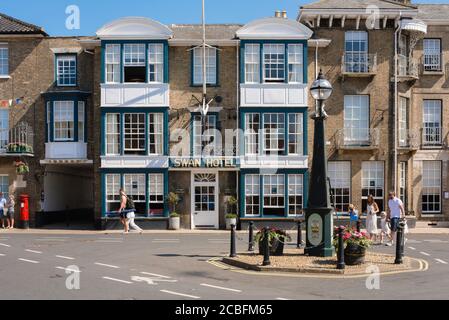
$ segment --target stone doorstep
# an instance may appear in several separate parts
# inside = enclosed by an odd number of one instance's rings
[[[237,259],[238,258],[223,257],[221,262],[238,268],[260,272],[291,273],[320,274],[335,275],[343,275],[352,276],[369,275],[364,271],[360,272],[348,271],[348,269],[341,270],[325,268],[313,268],[309,267],[297,268],[277,267],[256,265],[244,262]],[[384,270],[380,273],[399,272],[412,271],[415,269],[416,259],[410,259],[410,266],[402,269],[392,268],[392,270]],[[404,257],[405,260],[409,257]]]

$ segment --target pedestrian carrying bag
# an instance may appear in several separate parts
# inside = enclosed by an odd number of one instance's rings
[[[135,210],[135,205],[132,199],[127,196],[126,199],[127,197],[126,209],[129,210]]]

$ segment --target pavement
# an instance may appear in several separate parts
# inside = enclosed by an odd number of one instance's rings
[[[322,276],[275,274],[263,274],[224,267],[213,259],[229,254],[229,232],[204,231],[198,232],[156,232],[124,235],[119,232],[70,232],[37,230],[0,231],[0,283],[0,299],[23,299],[76,300],[85,299],[108,300],[146,300],[150,299],[167,300],[260,300],[375,299],[449,299],[449,277],[445,276],[449,271],[449,236],[445,234],[409,234],[406,246],[406,255],[428,261],[428,269],[422,272],[404,273],[379,277],[379,289],[369,290],[366,284],[368,276],[373,276],[368,269],[366,277],[333,279]],[[239,232],[237,238],[237,250],[244,253],[247,249],[247,233]],[[394,254],[394,247],[374,246],[373,251]],[[294,249],[295,243],[288,246]],[[77,291],[78,278],[80,287]]]

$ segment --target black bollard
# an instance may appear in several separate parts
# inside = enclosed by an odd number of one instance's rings
[[[264,239],[263,243],[264,249],[264,255],[263,266],[267,266],[271,265],[270,258],[270,249],[268,235],[269,229],[267,226],[264,230]]]
[[[344,250],[344,242],[343,238],[344,232],[344,228],[342,227],[341,226],[338,230],[338,244],[337,259],[338,257],[337,268],[339,270],[343,270],[345,269]]]
[[[360,217],[357,221],[357,232],[359,232],[360,234],[361,230],[361,225],[362,223]]]
[[[231,236],[230,253],[230,257],[233,258],[237,256],[236,251],[236,230],[235,232],[236,225],[232,224],[234,225],[231,225]]]
[[[398,227],[397,234],[396,249],[396,253],[395,264],[403,264],[404,250],[404,229],[405,225],[404,222],[400,222]]]
[[[254,247],[254,222],[251,221],[249,227],[249,244],[248,251],[250,252],[254,252],[255,248]]]
[[[303,247],[302,242],[302,224],[301,220],[298,220],[298,230],[297,243],[297,247],[298,249]]]

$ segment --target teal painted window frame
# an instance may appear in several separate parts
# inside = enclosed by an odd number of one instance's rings
[[[145,44],[145,62],[146,74],[145,79],[147,84],[160,84],[155,82],[148,82],[149,67],[148,66],[148,44],[163,44],[164,60],[164,68],[163,83],[168,84],[169,82],[169,48],[167,40],[102,40],[101,43],[101,84],[115,84],[113,83],[107,83],[106,80],[106,44],[120,44],[120,84],[125,84],[124,79],[124,44]]]
[[[153,107],[149,108],[141,107],[132,108],[120,107],[113,107],[109,108],[103,108],[101,118],[101,156],[109,156],[106,152],[106,114],[120,114],[120,156],[125,156],[124,151],[124,114],[129,113],[138,113],[145,114],[145,151],[146,155],[142,155],[141,157],[151,157],[168,156],[169,152],[169,132],[168,128],[169,120],[169,111],[168,107]],[[148,115],[154,113],[158,113],[163,114],[163,155],[154,155],[148,153],[149,140],[148,134],[149,130]]]
[[[216,54],[216,72],[215,83],[211,84],[210,83],[206,84],[208,88],[209,87],[220,87],[220,80],[219,76],[220,70],[220,62],[219,47],[215,46],[214,46]],[[190,81],[190,86],[193,87],[200,87],[204,84],[200,83],[195,83],[194,80],[194,47],[191,47],[190,60],[190,70],[191,74]]]
[[[46,136],[45,140],[48,144],[49,142],[53,143],[76,142],[82,142],[86,143],[88,140],[87,119],[87,115],[88,105],[87,99],[83,98],[79,98],[65,97],[62,96],[54,99],[45,100],[45,116],[46,130],[45,128]],[[74,139],[56,140],[54,138],[54,103],[59,101],[64,101],[73,102],[74,121]],[[78,102],[84,102],[84,141],[79,141],[79,136],[78,119],[79,121],[78,112]],[[50,119],[48,119],[48,114],[50,115]],[[49,123],[49,129],[47,124],[47,123]],[[50,110],[47,109],[50,108]]]
[[[258,155],[265,155],[263,128],[264,122],[263,115],[267,113],[280,113],[284,114],[284,124],[285,128],[284,137],[284,152],[283,156],[289,156],[289,134],[288,130],[289,126],[289,114],[299,113],[303,115],[303,156],[308,156],[308,109],[304,107],[286,108],[279,108],[275,107],[267,108],[250,108],[240,108],[240,129],[244,131],[246,130],[245,115],[248,113],[255,113],[259,114],[260,123],[259,124],[259,132],[258,139],[259,137]],[[245,136],[241,134],[240,143],[240,155],[245,157],[246,151]]]
[[[195,136],[194,129],[194,120],[195,116],[198,116],[202,114],[198,112],[191,112],[190,125],[190,153],[191,157],[199,158],[200,156],[194,154],[194,140]],[[209,112],[207,116],[215,116],[215,128],[216,130],[220,130],[219,113],[217,112]]]
[[[303,84],[308,84],[308,45],[307,40],[242,40],[240,46],[240,84],[246,84],[245,74],[245,48],[246,44],[259,44],[260,50],[259,59],[260,76],[259,78],[260,84],[270,83],[272,82],[265,82],[264,79],[263,46],[265,44],[284,44],[285,54],[285,66],[284,83],[289,85],[288,76],[289,72],[288,49],[288,44],[302,44],[303,48]],[[296,83],[291,83],[292,85],[301,84],[294,82]]]
[[[284,202],[283,215],[266,215],[263,213],[264,201],[264,181],[263,176],[266,175],[261,169],[241,169],[239,182],[240,194],[240,218],[273,218],[286,219],[296,217],[292,215],[289,215],[289,187],[288,175],[303,175],[303,210],[307,209],[308,199],[309,177],[309,172],[307,168],[302,168],[300,169],[280,169],[275,173],[269,173],[271,174],[284,175]],[[259,175],[259,215],[246,215],[246,199],[245,190],[246,181],[245,177],[250,174]]]
[[[75,53],[58,53],[54,55],[54,80],[55,86],[63,88],[64,87],[68,87],[72,88],[78,86],[78,55]],[[74,56],[75,58],[75,82],[76,83],[67,85],[67,84],[62,85],[59,84],[58,71],[58,58],[62,56]]]
[[[145,184],[146,208],[145,214],[137,213],[139,219],[140,218],[154,219],[167,218],[169,217],[169,209],[167,201],[167,196],[169,192],[169,173],[167,168],[162,168],[160,169],[101,169],[101,188],[102,218],[107,218],[107,211],[106,213],[107,205],[106,182],[106,176],[109,174],[115,174],[120,175],[120,179],[121,187],[124,188],[124,174],[145,174]],[[164,210],[162,215],[150,216],[149,211],[149,174],[164,174]]]

